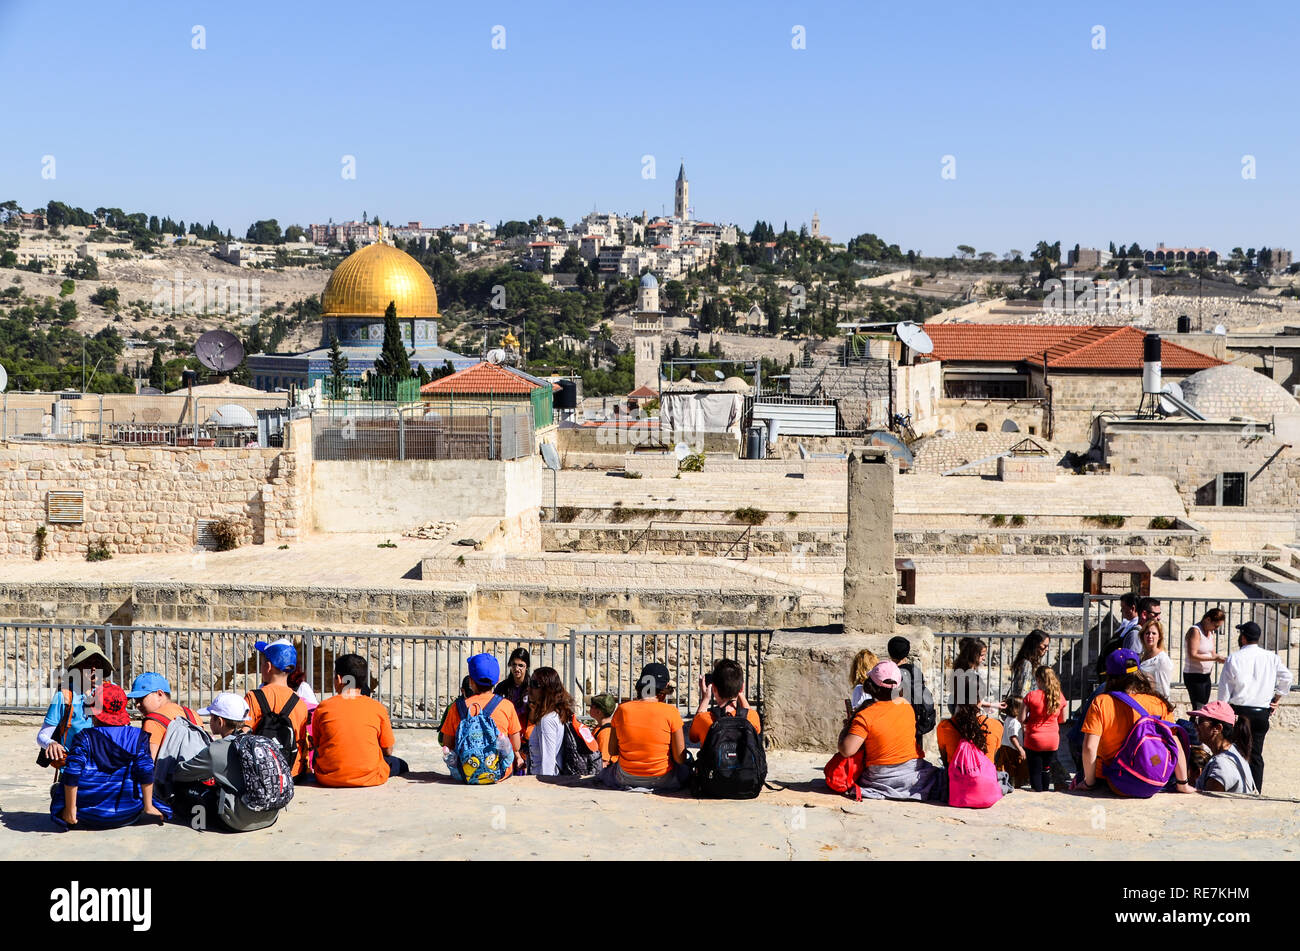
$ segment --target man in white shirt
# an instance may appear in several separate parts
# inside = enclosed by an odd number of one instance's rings
[[[1218,699],[1227,702],[1237,714],[1250,722],[1252,734],[1251,770],[1256,786],[1261,792],[1264,767],[1262,751],[1271,713],[1276,708],[1281,697],[1291,689],[1292,675],[1279,656],[1260,647],[1261,629],[1255,622],[1247,622],[1236,626],[1239,633],[1239,650],[1231,654],[1223,666],[1218,687]]]

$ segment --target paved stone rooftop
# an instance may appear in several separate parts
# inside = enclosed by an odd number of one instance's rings
[[[32,764],[36,724],[0,727],[0,758],[20,765],[0,778],[0,859],[24,858],[57,861],[173,859],[263,859],[272,853],[321,860],[392,858],[709,859],[1090,859],[1232,860],[1294,859],[1300,848],[1300,820],[1294,803],[1164,795],[1148,802],[1021,789],[988,810],[961,810],[923,803],[855,802],[825,791],[820,770],[829,754],[772,752],[769,756],[769,781],[782,786],[748,802],[698,801],[683,793],[653,795],[607,790],[586,782],[518,777],[498,786],[471,789],[451,782],[431,730],[397,730],[397,753],[410,761],[414,773],[377,788],[334,790],[305,785],[273,828],[253,833],[198,832],[179,825],[74,833],[58,833],[48,817],[49,773]],[[1269,735],[1266,789],[1270,796],[1300,796],[1300,733],[1275,728]]]

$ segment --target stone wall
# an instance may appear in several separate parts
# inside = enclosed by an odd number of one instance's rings
[[[1162,475],[1172,479],[1194,519],[1201,517],[1199,503],[1208,499],[1203,488],[1213,482],[1220,472],[1245,472],[1248,476],[1245,513],[1268,511],[1294,513],[1300,508],[1300,448],[1279,443],[1268,427],[1231,423],[1180,421],[1157,422],[1137,421],[1108,421],[1104,423],[1103,457],[1115,474]],[[1206,514],[1231,515],[1231,510],[1221,509]]]
[[[1087,442],[1091,440],[1093,419],[1100,413],[1110,411],[1125,413],[1136,412],[1142,399],[1141,372],[1136,370],[1131,372],[1101,373],[1049,372],[1048,385],[1051,389],[1051,404],[1052,440],[1059,443]],[[1166,370],[1162,374],[1163,383],[1180,382],[1191,374]]]
[[[754,527],[745,534],[745,525],[729,525],[676,527],[670,523],[656,523],[647,532],[647,526],[546,523],[542,524],[542,546],[545,551],[624,553],[634,546],[634,554],[651,553],[696,556],[725,556],[730,548],[734,557],[791,553],[822,557],[844,557],[846,530],[826,528],[814,530]],[[630,571],[632,566],[624,565],[624,571]]]
[[[834,360],[818,358],[812,366],[796,366],[790,369],[790,393],[797,395],[820,395],[839,400],[841,425],[850,429],[870,425],[887,426],[890,397],[890,365],[887,359],[868,359],[845,366]]]
[[[1009,419],[1016,423],[1020,430],[1018,437],[1031,436],[1041,440],[1045,427],[1044,401],[1037,399],[1007,400],[983,400],[948,398],[941,398],[936,409],[938,429],[956,432],[975,431],[977,426],[983,425],[988,434],[999,434],[1004,421]]]
[[[541,501],[542,469],[540,457],[530,456],[516,460],[373,460],[315,461],[313,468],[313,501],[316,530],[330,532],[402,532],[430,520],[490,517],[506,520],[512,539],[535,549],[538,541],[537,518]]]
[[[896,553],[898,557],[918,555],[959,556],[1029,556],[1058,557],[1062,556],[1161,559],[1206,557],[1211,550],[1211,538],[1206,532],[1185,528],[1159,531],[1084,531],[1048,532],[1019,529],[971,531],[935,530],[896,533]]]
[[[926,437],[919,440],[911,446],[915,459],[914,471],[938,473],[1003,452],[1027,438],[1031,438],[1048,451],[1048,459],[1058,461],[1065,455],[1063,449],[1039,436],[1028,437],[1027,432],[1002,433],[994,426],[987,432],[964,431]],[[997,460],[993,460],[963,471],[957,475],[984,476],[995,476],[998,472]]]
[[[290,540],[297,535],[301,518],[300,476],[294,451],[281,449],[143,448],[73,444],[42,444],[0,442],[0,551],[9,556],[31,557],[37,527],[46,526],[46,557],[83,557],[91,543],[103,542],[112,553],[151,553],[189,551],[195,547],[198,520],[228,517],[240,524],[244,543],[270,543]],[[78,524],[47,523],[47,496],[51,490],[81,490],[84,494],[85,522]]]
[[[666,430],[661,433],[656,423],[645,425],[621,426],[611,425],[556,428],[554,432],[554,442],[563,459],[566,454],[625,454],[639,447],[663,444],[672,447],[674,440],[672,432]],[[695,433],[689,440],[691,445],[710,453],[716,452],[734,454],[740,449],[737,437],[729,433]],[[574,464],[565,459],[566,466]]]

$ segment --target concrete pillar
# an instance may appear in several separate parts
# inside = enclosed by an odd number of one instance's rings
[[[896,578],[894,566],[894,461],[884,448],[864,447],[851,451],[848,461],[848,524],[843,592],[845,634],[858,634],[891,636],[895,624]]]

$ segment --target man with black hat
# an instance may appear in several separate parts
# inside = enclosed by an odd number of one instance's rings
[[[637,682],[633,699],[618,706],[612,717],[612,735],[609,748],[611,756],[618,756],[619,760],[601,771],[600,778],[605,785],[620,789],[677,790],[689,779],[690,765],[686,762],[684,724],[677,707],[664,701],[674,691],[669,682],[670,676],[667,667],[659,662],[645,665]]]
[[[76,735],[94,724],[85,705],[85,697],[107,680],[115,668],[99,646],[91,642],[76,643],[64,663],[63,685],[52,701],[37,737],[41,752],[38,756],[38,765],[62,768]]]
[[[1277,708],[1280,698],[1290,690],[1292,679],[1291,672],[1276,653],[1259,647],[1262,631],[1257,623],[1249,621],[1236,626],[1239,633],[1239,650],[1231,654],[1223,666],[1218,687],[1218,699],[1227,702],[1238,716],[1250,721],[1252,741],[1250,765],[1256,788],[1262,792],[1264,767],[1262,751],[1271,713]]]

